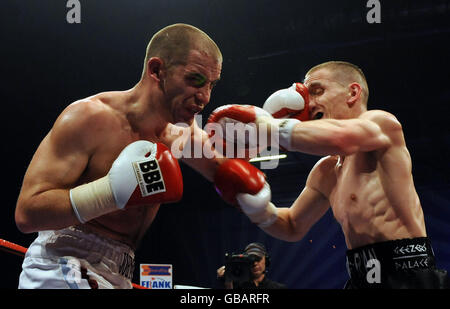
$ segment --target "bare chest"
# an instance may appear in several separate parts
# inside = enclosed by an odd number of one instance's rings
[[[335,217],[341,224],[347,221],[369,216],[372,211],[371,207],[378,205],[384,196],[382,187],[378,176],[376,160],[371,161],[370,155],[358,155],[350,156],[344,159],[340,158],[334,168],[336,176],[336,184],[331,193],[329,198],[333,211]]]
[[[84,172],[81,178],[84,181],[91,181],[107,174],[115,160],[119,155],[124,148],[131,143],[137,140],[132,134],[118,130],[111,132],[108,139],[101,142],[101,143],[94,153],[90,157],[88,163]]]
[[[159,208],[159,205],[150,205],[146,207],[135,207],[110,213],[95,219],[88,223],[96,232],[107,237],[126,243],[131,246],[135,247],[142,235],[154,219]],[[80,183],[89,182],[104,176],[108,173],[113,163],[125,147],[131,143],[140,139],[138,135],[127,129],[120,129],[112,128],[108,139],[104,140],[95,152],[91,156],[85,171],[80,179]]]
[[[147,140],[155,143],[159,142],[164,144],[170,148],[177,146],[177,139],[181,139],[180,135],[183,136],[183,140],[186,140],[185,136],[188,134],[183,131],[175,131],[168,126],[158,137],[154,136],[152,137],[146,136],[144,137],[133,131],[128,126],[121,126],[116,128],[110,128],[109,137],[100,143],[99,147],[96,150],[91,156],[85,171],[82,177],[83,181],[91,181],[105,175],[110,169],[113,163],[125,147],[134,142],[140,140]],[[179,136],[170,133],[173,131],[179,134]]]

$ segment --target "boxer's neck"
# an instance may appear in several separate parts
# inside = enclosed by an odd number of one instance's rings
[[[161,133],[167,126],[170,121],[170,115],[164,107],[163,99],[157,89],[153,89],[152,85],[139,83],[129,91],[125,105],[126,107],[125,113],[127,119],[135,132],[139,134],[142,139],[151,140],[156,141]]]

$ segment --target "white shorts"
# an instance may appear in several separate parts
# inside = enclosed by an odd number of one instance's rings
[[[60,230],[54,231],[40,231],[38,236],[28,249],[23,263],[19,281],[19,289],[88,289],[92,288],[111,289],[121,289],[132,288],[131,280],[134,269],[134,251],[129,247],[119,242],[103,238],[90,232],[86,232],[82,227],[71,227]]]

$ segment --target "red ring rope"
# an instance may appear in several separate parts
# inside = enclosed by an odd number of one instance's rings
[[[21,246],[5,240],[4,239],[0,239],[0,250],[23,257],[24,257],[25,254],[27,250],[27,248]],[[132,283],[133,288],[136,289],[148,289],[145,287],[141,286],[134,283]]]

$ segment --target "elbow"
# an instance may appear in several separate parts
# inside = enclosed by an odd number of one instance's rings
[[[23,215],[19,214],[16,212],[15,216],[15,220],[16,226],[21,233],[28,234],[33,232],[33,231],[32,227],[29,221],[27,221]]]
[[[304,226],[295,221],[290,217],[289,218],[289,227],[288,229],[289,231],[286,236],[283,240],[284,240],[288,242],[297,242],[302,240],[306,234],[307,231],[304,228]]]
[[[18,202],[16,207],[15,214],[15,220],[16,226],[21,233],[27,234],[31,233],[36,232],[36,230],[30,217],[24,209],[25,208],[23,204]]]

